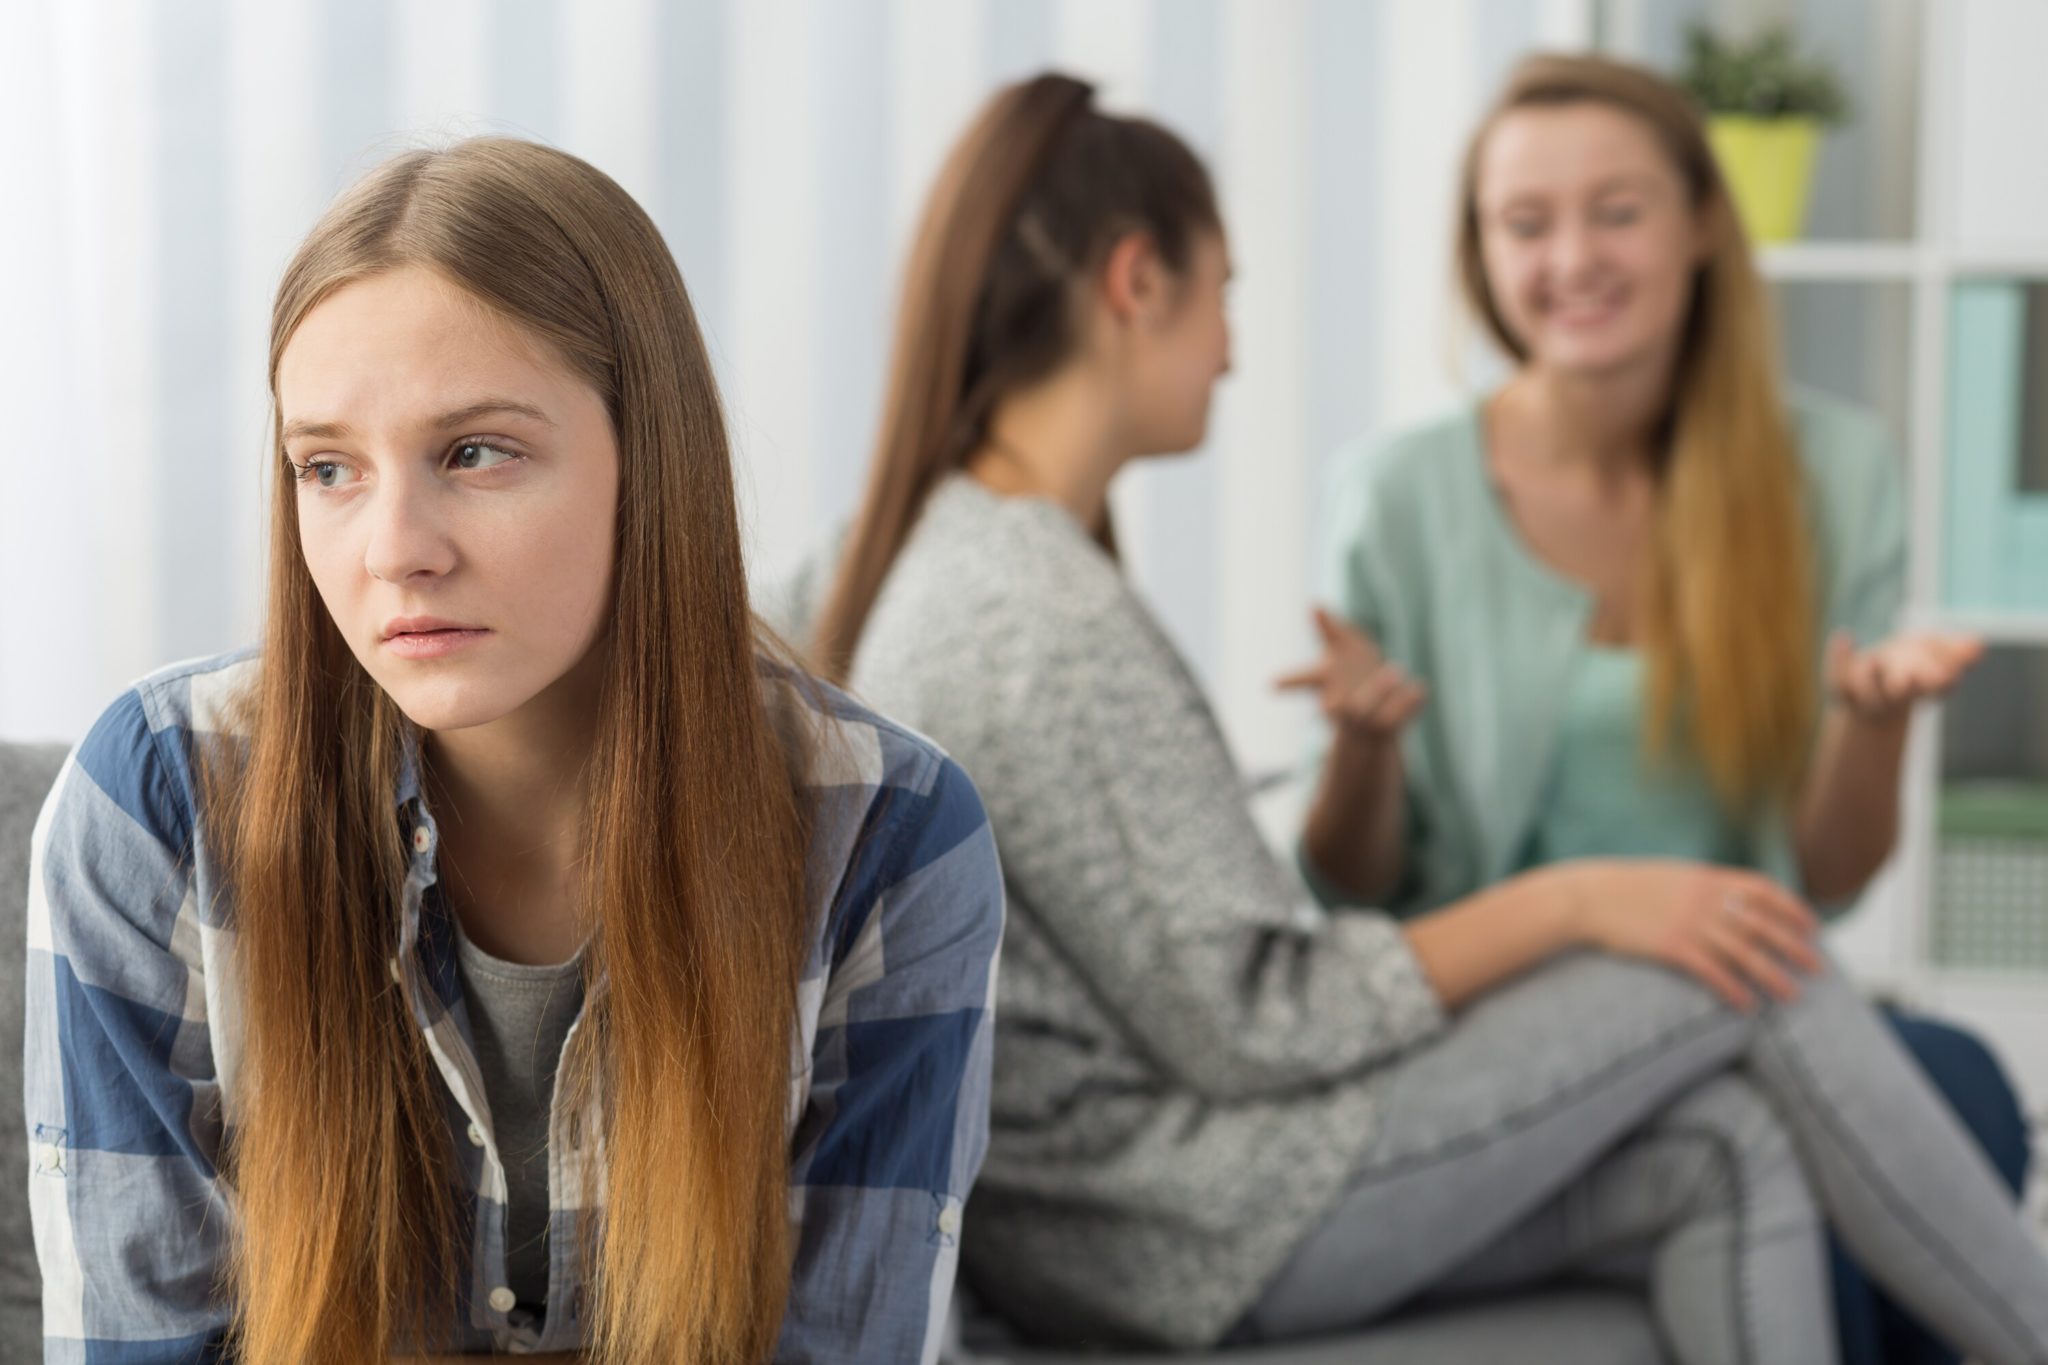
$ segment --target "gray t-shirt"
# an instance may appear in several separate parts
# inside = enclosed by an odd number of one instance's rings
[[[509,1201],[504,1224],[508,1283],[522,1307],[537,1314],[544,1311],[549,1282],[549,1126],[554,1084],[563,1044],[583,1002],[582,951],[565,963],[535,966],[503,961],[479,948],[457,927],[457,960],[496,1147],[506,1171]]]

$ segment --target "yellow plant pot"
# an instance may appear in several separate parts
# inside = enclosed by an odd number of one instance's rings
[[[1804,117],[1764,118],[1738,115],[1714,115],[1708,119],[1708,137],[1751,241],[1760,244],[1793,240],[1802,233],[1821,128],[1815,119]]]

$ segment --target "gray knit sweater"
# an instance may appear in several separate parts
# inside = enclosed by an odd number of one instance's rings
[[[1318,912],[1262,841],[1216,722],[1185,666],[1112,562],[1065,512],[1045,500],[1000,497],[958,476],[936,491],[888,579],[865,631],[851,682],[858,695],[943,744],[977,782],[995,829],[1010,899],[997,1022],[992,1145],[965,1224],[964,1265],[981,1296],[1034,1333],[1070,1343],[1211,1345],[1240,1318],[1340,1192],[1376,1127],[1377,1065],[1440,1027],[1441,1009],[1397,927],[1380,914]]]

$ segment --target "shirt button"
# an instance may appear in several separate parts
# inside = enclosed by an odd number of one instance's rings
[[[960,1210],[953,1206],[948,1206],[942,1210],[938,1217],[937,1224],[940,1232],[949,1236],[957,1235],[961,1224],[961,1217]]]
[[[473,1122],[467,1125],[466,1133],[468,1140],[473,1146],[481,1148],[484,1144],[484,1138],[478,1126]]]
[[[506,1286],[498,1286],[490,1291],[488,1302],[493,1310],[500,1313],[509,1313],[516,1305],[517,1300],[514,1291]]]
[[[413,846],[417,852],[424,853],[428,850],[431,844],[431,835],[429,829],[423,825],[416,828],[413,835]]]

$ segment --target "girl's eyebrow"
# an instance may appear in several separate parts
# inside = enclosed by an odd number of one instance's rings
[[[1596,198],[1611,193],[1630,190],[1647,191],[1657,184],[1656,179],[1645,171],[1620,171],[1608,175],[1586,187],[1585,192]],[[1552,195],[1546,190],[1525,189],[1515,191],[1496,203],[1496,212],[1506,213],[1523,206],[1546,207]]]
[[[1596,196],[1620,190],[1641,190],[1648,189],[1656,183],[1653,177],[1643,172],[1621,172],[1606,178],[1595,185],[1592,190]]]
[[[465,426],[484,416],[507,414],[522,416],[551,428],[556,425],[539,407],[507,398],[487,397],[443,413],[432,421],[432,427],[444,430]],[[345,422],[295,418],[285,424],[281,436],[286,442],[297,438],[340,439],[354,435],[354,429]]]
[[[556,424],[539,408],[530,404],[503,398],[486,398],[443,414],[434,422],[437,427],[444,429],[466,425],[483,416],[507,413],[528,418],[550,428]]]

